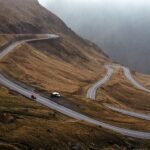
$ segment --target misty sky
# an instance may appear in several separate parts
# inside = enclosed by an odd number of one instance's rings
[[[150,0],[40,0],[41,3],[51,11],[60,17],[66,24],[83,37],[84,37],[94,42],[102,48],[109,56],[118,61],[132,68],[145,73],[150,73],[150,23]]]

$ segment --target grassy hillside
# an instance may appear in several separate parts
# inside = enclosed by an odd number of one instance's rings
[[[150,94],[146,92],[145,92],[134,87],[134,84],[133,86],[124,75],[123,70],[118,68],[119,69],[116,69],[115,73],[109,82],[104,87],[102,90],[104,91],[106,95],[113,98],[113,101],[105,100],[105,102],[108,102],[114,104],[114,103],[119,106],[130,109],[133,108],[138,111],[142,111],[148,113],[150,112],[150,100],[149,102]],[[101,97],[100,94],[101,93],[99,90],[99,98]],[[147,77],[147,81],[149,81],[148,79]],[[146,78],[145,79],[146,81]]]
[[[114,150],[118,149],[118,147],[122,149],[126,147],[126,148],[135,147],[142,148],[146,146],[148,149],[148,141],[139,142],[138,140],[127,139],[120,136],[111,132],[95,126],[92,126],[83,122],[77,121],[62,115],[54,111],[40,105],[35,102],[28,100],[12,91],[10,91],[1,86],[0,87],[0,117],[1,115],[0,122],[0,149],[6,150],[10,149],[11,150],[25,150],[36,149],[34,150],[42,149],[47,150],[51,149],[56,150],[60,149],[63,150],[69,150],[76,146],[80,146],[84,150],[88,150],[89,148],[98,149],[107,149],[112,148],[110,149]]]
[[[13,35],[3,34],[4,35],[0,35],[0,51],[12,41],[13,41],[14,37]]]
[[[1,143],[0,144],[0,148],[8,149],[6,148],[12,149],[18,149],[28,149],[37,148],[35,149],[44,148],[51,148],[56,149],[56,144],[58,149],[60,145],[64,147],[60,149],[68,149],[71,145],[77,141],[82,141],[77,137],[79,136],[83,138],[88,138],[88,133],[91,137],[89,139],[93,137],[98,138],[98,132],[104,134],[102,130],[88,125],[86,126],[82,123],[73,120],[51,110],[41,106],[34,102],[30,101],[19,95],[0,86],[0,117],[1,115],[0,122],[0,139]],[[94,132],[96,134],[90,135],[90,132]],[[79,132],[74,133],[75,130]],[[67,128],[65,127],[67,124]],[[70,146],[69,144],[68,144],[70,141]],[[64,142],[67,141],[68,143]],[[8,145],[6,144],[11,143]]]
[[[0,3],[1,7],[0,12],[0,22],[4,22],[0,25],[0,32],[3,33],[31,33],[52,32],[56,30],[59,32],[60,31],[67,31],[67,28],[61,20],[56,17],[56,16],[45,9],[41,6],[39,5],[37,0],[26,0],[26,2],[25,2],[22,0],[7,0],[3,1],[1,0]]]
[[[49,90],[56,90],[68,92],[76,92],[81,87],[92,80],[96,80],[96,77],[101,76],[102,76],[105,71],[102,65],[104,60],[100,59],[99,61],[95,61],[99,59],[97,55],[93,56],[94,60],[90,60],[92,56],[89,53],[89,58],[85,55],[76,51],[75,50],[75,54],[70,54],[67,52],[69,49],[67,48],[65,49],[64,43],[58,44],[57,47],[53,46],[54,41],[47,41],[50,43],[45,47],[50,51],[46,51],[44,45],[44,49],[41,48],[40,50],[34,49],[36,48],[31,45],[27,45],[27,44],[20,47],[20,46],[13,52],[6,57],[2,62],[1,60],[1,70],[6,73],[9,73],[13,78],[13,76],[17,79],[19,79],[24,82],[28,81],[30,85],[34,86],[34,81],[36,85],[37,84],[40,88],[45,88]],[[40,45],[41,47],[42,45],[42,41]],[[65,53],[68,53],[68,54],[65,55]],[[71,56],[71,55],[75,55],[76,56]],[[102,61],[102,63],[98,62]],[[61,47],[64,46],[63,48]],[[58,55],[63,55],[61,56]]]
[[[68,49],[63,45],[65,41],[56,41],[47,41],[44,45],[47,44],[46,48],[38,42],[30,45],[26,44],[20,47],[20,46],[1,61],[1,72],[8,75],[12,79],[19,81],[31,87],[35,90],[41,92],[41,94],[45,94],[49,97],[50,93],[53,91],[59,91],[62,95],[62,99],[58,100],[53,99],[58,103],[65,106],[77,111],[85,114],[94,118],[103,120],[104,121],[119,126],[127,127],[133,129],[143,130],[146,131],[150,130],[149,126],[146,126],[147,122],[142,120],[125,116],[118,113],[113,112],[109,110],[105,109],[102,103],[98,104],[94,102],[87,100],[86,96],[87,88],[96,81],[104,76],[105,72],[103,65],[102,58],[98,61],[96,54],[92,60],[90,60],[92,56],[87,53],[79,55],[76,52],[73,58],[70,53],[67,57],[65,54]],[[113,97],[115,96],[110,96],[109,101],[113,103]],[[103,100],[107,97],[102,94],[101,100]],[[71,61],[68,56],[72,57]],[[61,51],[60,54],[56,51]],[[124,95],[121,93],[120,91],[120,95]],[[62,45],[64,47],[62,50]],[[107,95],[111,94],[109,92]],[[57,43],[57,46],[54,44]],[[117,98],[114,99],[117,100]]]
[[[78,36],[65,25],[61,20],[41,6],[40,6],[36,0],[26,0],[26,3],[22,0],[8,0],[2,1],[0,0],[0,22],[4,22],[0,26],[0,33],[30,33],[29,36],[33,36],[32,33],[55,33],[59,35],[59,39],[34,42],[25,44],[17,47],[15,50],[0,61],[0,72],[4,74],[13,81],[28,86],[49,98],[51,91],[59,91],[63,97],[59,99],[53,99],[53,101],[94,118],[117,126],[144,131],[150,131],[150,127],[146,124],[150,122],[130,117],[111,111],[104,107],[102,102],[107,102],[131,109],[137,109],[149,112],[149,103],[148,99],[150,95],[136,89],[124,78],[122,73],[120,70],[116,70],[111,82],[98,93],[98,102],[91,101],[86,98],[86,93],[88,88],[99,79],[103,77],[106,72],[104,68],[104,63],[110,63],[111,61],[97,46],[89,41],[83,39]],[[0,148],[3,149],[43,150],[41,149],[64,150],[68,150],[73,149],[78,146],[83,150],[116,149],[149,148],[149,144],[148,141],[140,140],[124,137],[113,132],[103,129],[99,127],[93,126],[81,121],[74,120],[40,105],[21,96],[16,93],[5,88],[1,84],[0,89]],[[7,35],[0,35],[0,42],[1,50],[9,43],[18,39],[29,38],[11,34],[11,36]],[[6,15],[6,9],[8,13]]]
[[[139,73],[137,73],[137,72],[133,74],[135,78],[139,83],[143,84],[143,86],[144,86],[149,89],[150,89],[150,75],[147,75]]]
[[[8,41],[6,37],[5,39],[5,36],[0,36],[0,46],[2,46],[6,45]]]

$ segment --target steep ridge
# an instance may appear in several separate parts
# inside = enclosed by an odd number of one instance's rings
[[[0,3],[1,8],[0,11],[0,22],[4,22],[0,25],[0,32],[3,33],[35,33],[39,32],[39,33],[43,32],[45,33],[57,31],[57,32],[62,31],[65,33],[66,32],[69,30],[62,21],[58,19],[55,15],[49,12],[41,6],[38,4],[37,0],[26,0],[25,2],[22,0],[9,0],[3,1],[1,0]]]
[[[0,33],[26,33],[54,33],[61,34],[65,35],[66,39],[71,38],[70,41],[73,39],[74,42],[79,42],[75,44],[81,45],[79,44],[81,44],[85,46],[92,47],[96,50],[102,52],[97,46],[92,43],[88,41],[84,40],[77,35],[70,29],[57,17],[39,4],[37,0],[26,0],[26,3],[22,0],[9,0],[3,1],[1,0],[0,3],[1,8],[0,11],[0,22],[2,22],[0,25]]]
[[[28,0],[25,2],[22,0],[8,0],[4,1],[0,0],[0,5],[3,9],[0,9],[0,18],[3,23],[0,26],[0,33],[19,33],[24,34],[41,33],[55,33],[61,37],[58,40],[36,41],[17,48],[11,56],[11,54],[0,64],[2,72],[14,78],[35,86],[36,87],[40,87],[40,91],[42,89],[53,90],[53,89],[66,92],[70,90],[72,92],[76,92],[79,90],[79,86],[81,87],[87,83],[92,82],[99,76],[104,72],[103,64],[107,61],[107,62],[111,60],[94,44],[88,41],[81,38],[77,35],[70,29],[58,18],[53,14],[40,5],[37,0]],[[71,89],[70,85],[74,86]],[[6,14],[6,10],[9,12]],[[37,66],[41,66],[38,69]]]

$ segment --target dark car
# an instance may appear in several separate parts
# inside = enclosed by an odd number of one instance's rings
[[[34,100],[37,98],[33,95],[31,95],[31,98]]]

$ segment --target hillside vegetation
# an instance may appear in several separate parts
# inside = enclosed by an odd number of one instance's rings
[[[94,126],[81,121],[77,121],[67,117],[59,113],[42,106],[21,96],[16,93],[5,88],[0,85],[0,117],[1,115],[0,122],[0,149],[6,150],[10,149],[11,150],[28,150],[33,149],[37,150],[42,149],[48,150],[50,149],[57,150],[59,149],[64,150],[68,150],[72,149],[77,146],[78,146],[85,150],[92,148],[99,150],[99,149],[103,150],[108,149],[116,150],[119,146],[120,149],[134,147],[142,148],[148,145],[148,141],[141,141],[129,139],[127,139],[110,131],[105,130],[105,129]]]
[[[107,96],[113,98],[113,101],[108,100],[108,99],[104,101],[110,103],[114,105],[120,106],[123,108],[129,109],[133,110],[132,109],[136,111],[140,111],[144,113],[149,113],[150,111],[150,103],[149,99],[150,97],[150,93],[137,89],[125,76],[122,69],[121,68],[117,68],[110,81],[105,85],[104,85],[103,89],[101,89]],[[142,76],[138,76],[141,78],[145,79],[146,82],[146,79],[148,84],[149,82],[150,77],[148,75],[147,78],[145,78]],[[101,96],[100,93],[102,92],[99,90],[98,98],[102,97]]]
[[[53,14],[38,4],[37,0],[26,0],[26,3],[22,0],[0,0],[0,22],[4,22],[0,26],[0,33],[4,34],[0,36],[0,46],[2,50],[11,43],[18,40],[35,36],[33,33],[39,34],[42,33],[54,33],[60,36],[58,39],[37,41],[24,44],[17,47],[10,53],[0,61],[0,72],[13,81],[23,86],[28,87],[46,97],[49,98],[52,91],[57,91],[61,93],[62,98],[52,100],[71,109],[84,114],[88,116],[116,126],[131,129],[148,132],[150,128],[147,121],[123,115],[119,113],[109,110],[103,106],[103,102],[106,102],[129,109],[138,109],[143,112],[149,112],[149,103],[148,99],[150,95],[136,89],[124,78],[121,70],[117,70],[108,85],[98,91],[97,101],[92,101],[86,98],[86,92],[91,85],[104,76],[106,72],[104,64],[113,62],[96,45],[86,40],[81,38],[72,31],[58,18]],[[75,150],[76,146],[84,150],[115,149],[149,148],[149,144],[147,140],[139,140],[125,137],[99,127],[88,124],[82,121],[74,120],[34,102],[0,85],[0,144],[1,149],[43,150],[71,150]],[[11,35],[6,35],[5,33],[11,33]],[[20,36],[19,33],[26,34]],[[12,6],[9,8],[8,4]],[[8,12],[6,15],[6,9]],[[136,101],[137,105],[134,105]]]
[[[147,75],[139,73],[135,72],[137,73],[134,73],[134,76],[137,81],[142,84],[149,89],[150,89],[150,75]]]

